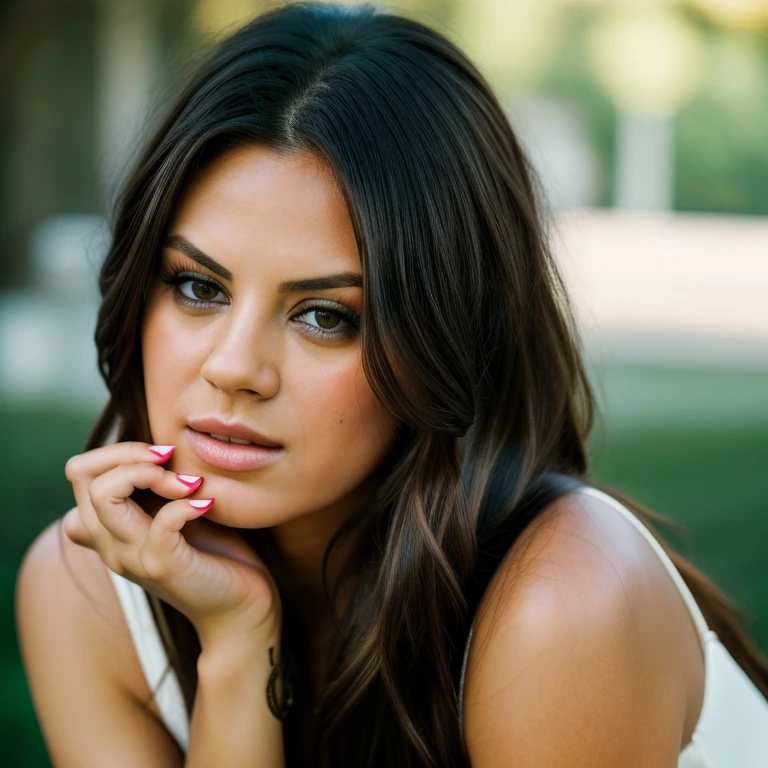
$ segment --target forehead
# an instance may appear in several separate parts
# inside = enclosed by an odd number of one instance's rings
[[[231,272],[236,275],[238,262],[256,260],[315,272],[319,265],[323,268],[360,271],[360,261],[352,222],[341,190],[328,163],[322,156],[312,153],[280,154],[262,145],[251,145],[228,151],[203,168],[186,186],[179,200],[169,233],[181,235],[215,259],[229,259]]]

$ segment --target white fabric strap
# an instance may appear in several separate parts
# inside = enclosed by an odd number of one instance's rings
[[[124,612],[141,665],[150,690],[154,692],[155,700],[164,722],[167,728],[184,752],[188,751],[189,737],[189,723],[183,696],[175,671],[169,667],[168,673],[163,676],[169,666],[169,661],[153,616],[147,595],[139,585],[119,575],[108,569]]]

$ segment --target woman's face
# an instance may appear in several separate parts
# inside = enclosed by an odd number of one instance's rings
[[[344,199],[326,162],[313,154],[282,156],[258,145],[227,151],[191,180],[178,203],[163,246],[161,268],[149,289],[142,328],[142,349],[146,400],[153,443],[177,446],[168,469],[206,478],[196,496],[217,499],[208,518],[232,527],[257,528],[273,526],[320,511],[342,520],[372,492],[373,471],[392,445],[396,422],[374,395],[362,370],[360,336],[355,324],[362,310],[361,266],[353,228]],[[222,443],[202,433],[218,431],[199,421],[211,418],[248,427],[283,447],[266,452],[268,462],[257,467],[259,448]],[[287,283],[340,276],[339,287],[287,285]],[[176,285],[162,280],[178,272]]]

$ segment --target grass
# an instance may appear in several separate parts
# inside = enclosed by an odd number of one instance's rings
[[[4,745],[5,765],[15,768],[48,768],[50,764],[33,708],[20,659],[13,615],[14,586],[16,574],[24,552],[35,536],[51,521],[60,516],[75,503],[71,487],[64,474],[64,464],[71,455],[81,452],[94,417],[90,414],[50,407],[13,407],[0,404],[0,416],[6,428],[6,434],[13,437],[0,442],[0,465],[4,470],[5,519],[0,538],[0,608],[2,615],[0,627],[0,739]]]
[[[768,540],[768,490],[766,486],[766,458],[768,454],[768,430],[761,424],[720,424],[716,428],[708,425],[636,427],[631,430],[616,429],[610,437],[609,448],[593,460],[595,476],[621,490],[662,515],[683,525],[688,530],[684,536],[668,535],[669,542],[701,568],[756,619],[751,630],[764,652],[768,652],[768,594],[764,587],[768,580],[768,559],[765,555],[765,544]]]
[[[611,365],[598,370],[602,384],[602,405],[608,414],[606,425],[590,436],[589,447],[595,477],[631,495],[646,506],[687,527],[685,536],[670,536],[670,541],[707,573],[756,618],[751,632],[765,652],[768,648],[768,558],[764,557],[768,531],[768,375],[765,371],[715,371]],[[4,742],[5,765],[29,768],[50,768],[19,658],[13,618],[13,585],[24,550],[41,529],[75,503],[62,469],[68,457],[81,451],[94,418],[92,414],[47,407],[14,407],[0,404],[0,415],[11,439],[0,444],[0,466],[4,466],[5,522],[0,540],[0,608],[3,612],[0,630],[0,738]]]

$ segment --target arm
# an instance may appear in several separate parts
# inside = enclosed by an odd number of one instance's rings
[[[129,768],[178,768],[216,765],[283,768],[282,724],[268,709],[265,691],[270,670],[268,648],[278,645],[279,632],[239,643],[228,634],[227,645],[211,638],[198,662],[199,685],[192,716],[187,760],[155,712],[143,705],[151,697],[119,602],[104,564],[95,552],[75,544],[59,532],[60,519],[44,530],[27,550],[16,580],[16,623],[23,662],[35,709],[52,764],[59,768],[100,768],[105,765]]]
[[[674,768],[678,763],[686,706],[685,680],[663,621],[663,602],[642,559],[598,533],[588,515],[565,513],[509,552],[488,589],[479,609],[468,664],[464,699],[466,743],[473,768],[533,768],[537,766],[636,768],[653,765],[659,768]]]
[[[158,466],[168,460],[170,453],[155,454],[147,443],[127,442],[102,446],[69,459],[64,472],[72,484],[78,504],[62,518],[62,530],[73,543],[94,551],[111,570],[134,581],[187,616],[199,635],[202,652],[199,660],[200,684],[193,707],[187,763],[195,768],[217,764],[226,753],[230,766],[257,764],[266,768],[280,768],[283,764],[281,722],[270,713],[266,698],[266,686],[270,671],[268,649],[279,646],[281,615],[278,587],[259,557],[237,531],[199,518],[212,506],[214,499],[189,499],[205,478],[190,479]],[[146,510],[131,497],[137,489],[150,489],[155,496],[144,500]]]
[[[78,546],[61,534],[59,519],[40,533],[28,550],[17,575],[15,608],[17,632],[27,679],[41,729],[52,764],[58,768],[101,768],[107,765],[119,768],[180,768],[183,764],[183,753],[155,714],[145,706],[150,694],[120,606],[104,564],[95,552]]]
[[[269,662],[269,648],[274,646],[276,655],[279,648],[279,632],[272,632],[263,638],[254,638],[252,634],[244,635],[242,640],[232,633],[224,641],[205,643],[198,661],[198,687],[190,727],[190,741],[186,768],[206,768],[213,765],[225,765],[229,768],[253,768],[284,768],[283,733],[282,722],[272,714],[267,704],[266,689],[271,668]]]

